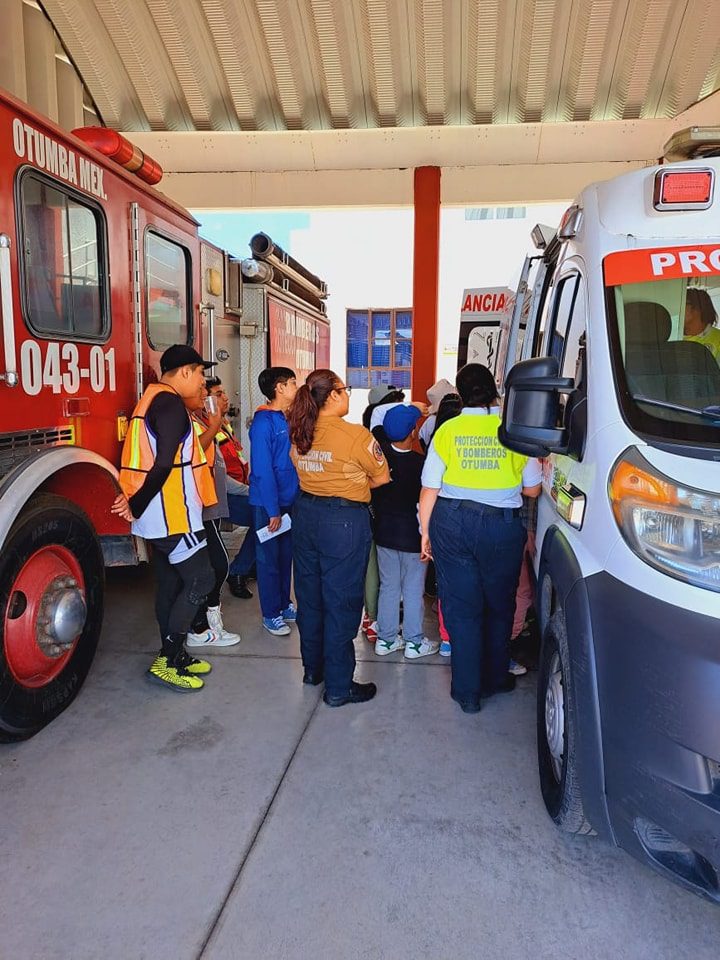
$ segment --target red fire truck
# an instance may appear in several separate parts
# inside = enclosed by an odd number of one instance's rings
[[[117,490],[117,467],[128,418],[145,384],[157,378],[160,355],[167,346],[181,341],[214,351],[214,313],[224,326],[240,324],[241,304],[226,304],[225,289],[241,294],[240,266],[198,237],[198,224],[189,213],[149,186],[163,174],[157,165],[112,131],[93,128],[70,135],[0,90],[0,430],[0,742],[30,737],[65,709],[83,685],[94,655],[103,621],[104,566],[135,563],[145,558],[143,543],[130,537],[128,526],[108,511]],[[216,351],[229,381],[236,380],[239,365],[230,348]]]

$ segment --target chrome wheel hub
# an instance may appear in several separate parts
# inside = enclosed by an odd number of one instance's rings
[[[37,623],[37,641],[44,654],[49,657],[60,657],[73,645],[85,625],[87,610],[85,600],[77,582],[73,577],[63,575],[55,578],[47,587],[42,598]]]
[[[562,768],[565,749],[564,735],[565,725],[565,711],[562,669],[559,655],[555,653],[552,659],[547,684],[545,698],[545,722],[546,738],[551,758],[553,770],[556,780],[560,783],[562,776]]]

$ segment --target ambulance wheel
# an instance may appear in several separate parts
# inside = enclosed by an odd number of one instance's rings
[[[15,522],[2,549],[0,563],[0,743],[28,739],[60,714],[77,695],[88,673],[97,645],[103,617],[104,565],[100,545],[87,515],[73,503],[55,495],[41,494],[34,497]]]
[[[537,737],[539,772],[542,796],[549,815],[563,831],[575,834],[593,834],[593,828],[585,817],[579,780],[576,755],[576,714],[571,685],[569,681],[569,659],[565,621],[561,610],[557,610],[550,619],[543,638],[540,660],[537,694]]]

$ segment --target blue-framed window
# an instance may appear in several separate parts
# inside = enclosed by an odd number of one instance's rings
[[[391,384],[398,387],[409,387],[412,361],[412,310],[408,308],[386,308],[380,309],[348,309],[346,315],[347,337],[347,382],[350,386],[367,389],[378,384]]]

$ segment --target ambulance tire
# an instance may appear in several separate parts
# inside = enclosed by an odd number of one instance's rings
[[[582,835],[591,835],[595,833],[584,812],[576,755],[577,738],[576,723],[576,712],[569,672],[569,658],[565,621],[562,610],[558,609],[551,617],[544,633],[540,657],[537,693],[537,739],[539,774],[542,796],[549,815],[564,832]]]
[[[37,733],[70,705],[84,683],[94,656],[102,626],[104,594],[104,562],[100,544],[88,516],[77,506],[58,495],[40,494],[35,496],[15,522],[2,549],[0,560],[0,742],[8,743],[27,739]],[[19,594],[24,605],[25,599],[16,588],[20,584],[32,584],[32,576],[23,575],[41,555],[53,558],[55,547],[61,559],[66,558],[71,566],[80,573],[83,581],[86,615],[84,625],[65,662],[57,661],[60,671],[54,676],[52,661],[48,659],[48,682],[22,683],[11,666],[12,654],[8,658],[7,641],[12,626],[8,622],[15,612]]]

